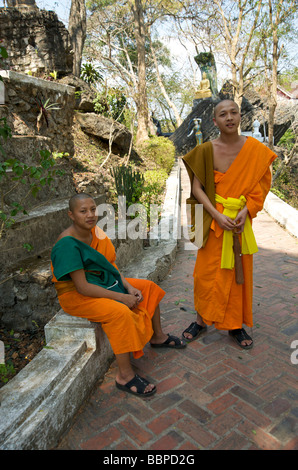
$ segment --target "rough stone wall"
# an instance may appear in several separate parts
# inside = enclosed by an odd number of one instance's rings
[[[73,156],[74,146],[72,132],[73,119],[75,103],[75,92],[74,88],[45,80],[36,78],[23,73],[19,73],[11,71],[2,71],[1,74],[4,82],[5,90],[5,104],[0,106],[0,117],[6,117],[8,126],[12,129],[13,138],[9,140],[6,145],[6,151],[9,156],[15,157],[20,151],[23,155],[22,161],[29,163],[32,155],[40,148],[47,147],[50,151],[67,152]],[[51,109],[46,110],[48,121],[48,125],[45,119],[40,120],[40,127],[38,130],[38,118],[42,103],[44,106],[48,99],[48,105],[56,105]],[[26,140],[26,148],[23,147]]]
[[[26,200],[26,208],[30,209],[30,205],[38,206],[37,214],[31,213],[20,218],[16,217],[16,222],[0,240],[0,248],[1,258],[0,271],[5,270],[9,271],[9,266],[18,263],[19,268],[11,278],[8,272],[0,276],[0,320],[7,318],[4,323],[15,327],[19,324],[19,329],[25,329],[32,325],[32,320],[36,320],[39,325],[44,319],[52,316],[56,312],[57,300],[53,288],[49,266],[49,257],[42,254],[49,248],[67,223],[67,209],[63,209],[65,213],[63,217],[59,215],[62,210],[50,211],[49,205],[60,201],[63,208],[63,201],[71,196],[75,191],[71,168],[66,162],[58,165],[65,172],[62,177],[54,179],[50,188],[44,185],[35,198],[30,196]],[[74,148],[72,129],[75,101],[74,88],[12,71],[1,71],[5,88],[5,103],[0,106],[0,118],[5,117],[12,132],[12,138],[7,139],[4,145],[6,156],[0,153],[0,162],[9,158],[16,158],[28,165],[36,165],[39,151],[45,148],[52,151],[67,152],[73,156]],[[13,181],[3,177],[1,181],[1,193],[4,197],[4,204],[11,204],[13,200],[22,204],[28,192],[28,186],[21,184],[17,186]],[[39,130],[37,128],[37,118],[40,110],[38,100],[44,103],[48,98],[50,103],[57,103],[58,110],[53,110],[49,115],[48,127],[44,121]],[[23,247],[24,239],[34,247],[29,254]],[[27,269],[27,258],[33,258],[33,268]],[[46,266],[39,266],[40,261]]]
[[[63,23],[59,21],[56,12],[36,9],[20,10],[16,8],[0,8],[0,26],[2,45],[7,48],[8,58],[4,62],[5,68],[21,72],[33,72],[39,74],[50,72],[57,71],[59,75],[65,75],[72,72],[73,55],[68,31]]]

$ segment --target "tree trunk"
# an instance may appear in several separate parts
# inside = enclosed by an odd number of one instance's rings
[[[172,110],[176,119],[177,127],[179,127],[182,123],[183,122],[175,105],[169,97],[163,84],[162,80],[160,76],[157,60],[155,52],[151,43],[151,51],[156,71],[157,81],[159,85],[161,92],[163,95],[168,105]]]
[[[268,134],[268,145],[270,149],[273,149],[274,143],[274,120],[275,112],[277,105],[277,71],[279,54],[278,51],[278,41],[277,26],[279,23],[279,11],[277,10],[275,22],[274,23],[273,17],[272,4],[269,0],[269,14],[272,30],[272,38],[273,42],[272,51],[272,83],[269,104]]]
[[[149,124],[149,116],[147,96],[146,85],[146,76],[145,53],[145,40],[146,36],[145,32],[144,13],[141,0],[135,0],[131,2],[131,6],[134,18],[136,45],[137,43],[138,65],[138,86],[136,103],[137,101],[137,115],[138,125],[136,137],[136,143],[138,144],[149,138],[148,132]]]
[[[86,13],[85,0],[71,0],[71,7],[69,17],[69,22],[68,29],[70,36],[73,52],[73,73],[76,77],[80,77],[81,66],[83,50],[85,40],[86,36]]]

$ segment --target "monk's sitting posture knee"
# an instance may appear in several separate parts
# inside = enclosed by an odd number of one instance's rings
[[[130,352],[136,358],[142,357],[145,343],[150,342],[152,347],[161,347],[182,348],[186,346],[185,342],[174,336],[165,334],[161,328],[159,303],[166,293],[152,281],[124,277],[117,268],[115,250],[111,241],[102,230],[97,227],[96,205],[92,197],[83,193],[74,195],[70,200],[69,207],[69,216],[72,223],[58,238],[51,254],[53,278],[61,307],[67,313],[74,316],[83,317],[93,322],[100,322],[109,340],[116,358],[118,369],[116,380],[116,386],[120,389],[144,397],[150,396],[157,391],[155,385],[134,373],[130,361]]]

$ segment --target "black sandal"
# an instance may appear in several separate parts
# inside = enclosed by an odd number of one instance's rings
[[[243,349],[251,349],[253,346],[253,342],[252,338],[246,332],[243,327],[242,329],[229,330],[229,334],[239,346]],[[247,345],[244,345],[240,343],[245,340],[249,340],[252,341],[251,344]]]
[[[207,327],[206,326],[204,327],[200,325],[196,322],[194,322],[190,324],[188,328],[183,331],[182,335],[183,339],[187,342],[191,342],[198,338],[200,335],[206,331],[207,331]],[[188,333],[192,335],[192,338],[186,338],[184,335],[184,333]]]
[[[168,334],[168,337],[164,343],[160,343],[158,344],[154,343],[150,343],[152,348],[162,348],[167,347],[165,348],[181,349],[186,347],[186,345],[184,341],[183,340],[181,341],[178,337],[171,335]],[[169,344],[172,342],[174,342],[174,344]]]
[[[157,390],[155,386],[152,390],[148,392],[144,392],[144,391],[149,383],[146,379],[143,378],[136,374],[133,379],[128,382],[124,385],[120,384],[116,381],[116,387],[121,390],[131,394],[136,395],[142,398],[145,398],[149,396],[152,396]],[[137,391],[136,392],[131,390],[132,386],[136,387]]]

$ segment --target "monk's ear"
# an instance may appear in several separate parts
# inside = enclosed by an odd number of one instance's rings
[[[218,126],[215,118],[213,118],[213,122],[215,126]]]
[[[74,220],[74,217],[72,211],[69,210],[68,213],[69,218],[72,220]]]

